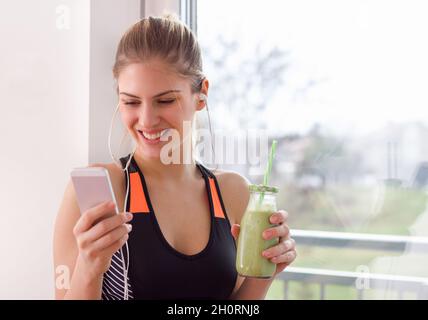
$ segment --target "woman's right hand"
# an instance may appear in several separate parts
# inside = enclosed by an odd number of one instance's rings
[[[78,261],[84,265],[91,278],[95,278],[101,276],[107,271],[110,266],[113,254],[123,246],[129,237],[129,233],[133,226],[125,223],[132,220],[132,213],[127,213],[123,212],[118,214],[115,213],[115,205],[111,202],[104,202],[84,212],[77,222],[73,230],[74,235],[76,239],[78,248]],[[102,218],[106,216],[110,216],[107,218]]]

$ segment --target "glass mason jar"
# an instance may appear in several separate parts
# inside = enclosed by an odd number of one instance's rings
[[[276,264],[272,263],[268,258],[262,256],[262,252],[266,249],[275,245],[280,241],[278,237],[266,240],[262,236],[263,231],[277,225],[270,223],[269,219],[273,212],[277,211],[276,200],[278,189],[274,187],[253,184],[249,186],[250,196],[249,202],[244,215],[241,220],[240,231],[238,238],[236,261],[236,267],[238,274],[245,277],[264,278],[270,278],[274,275],[276,268]]]

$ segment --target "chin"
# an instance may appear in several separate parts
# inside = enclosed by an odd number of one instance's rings
[[[143,145],[140,142],[138,146],[138,147],[140,154],[144,156],[144,158],[153,159],[160,159],[160,149],[149,146]]]

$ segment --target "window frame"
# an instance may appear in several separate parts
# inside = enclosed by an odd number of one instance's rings
[[[196,35],[197,33],[197,1],[195,0],[180,0],[179,9],[180,7],[180,13],[179,11],[180,18]]]

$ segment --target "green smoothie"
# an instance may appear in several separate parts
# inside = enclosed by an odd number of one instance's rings
[[[268,192],[266,188],[273,188],[265,186],[263,196],[264,197],[260,198],[259,186],[251,188],[250,200],[246,211],[241,220],[240,229],[238,240],[236,262],[236,267],[237,271],[241,276],[261,278],[269,278],[273,276],[276,269],[276,264],[272,263],[268,258],[262,256],[262,252],[269,247],[275,246],[278,242],[279,238],[265,240],[262,235],[263,231],[276,225],[270,223],[269,219],[272,213],[276,211],[275,192]],[[274,188],[273,190],[278,190]]]

